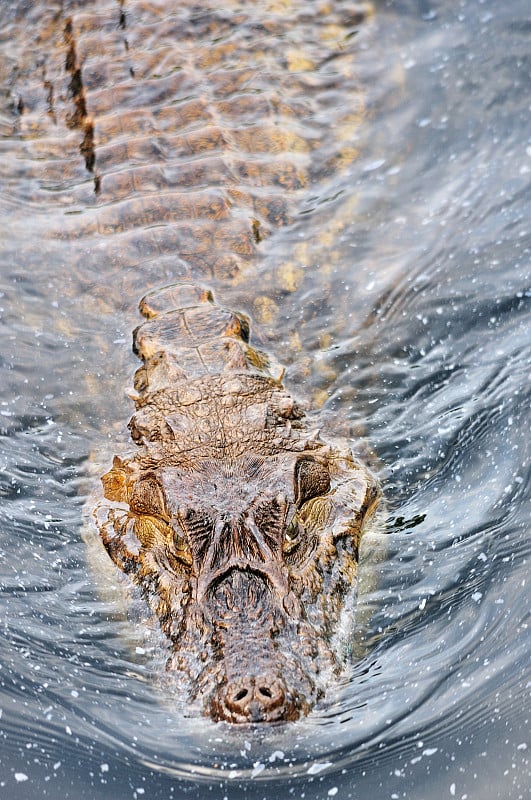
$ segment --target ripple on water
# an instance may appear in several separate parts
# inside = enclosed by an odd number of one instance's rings
[[[338,423],[341,412],[371,443],[389,506],[382,532],[365,542],[364,589],[346,646],[357,657],[312,716],[294,724],[261,730],[214,725],[164,696],[153,677],[163,668],[166,651],[156,628],[122,597],[115,572],[101,551],[82,541],[82,505],[94,482],[90,451],[123,438],[130,408],[122,391],[133,364],[127,351],[136,295],[161,276],[152,262],[142,271],[89,248],[85,239],[70,244],[46,239],[48,215],[34,214],[34,168],[2,108],[1,131],[12,195],[1,200],[6,223],[2,237],[0,281],[0,372],[4,392],[0,407],[0,575],[3,603],[0,684],[1,785],[14,800],[43,795],[95,799],[113,792],[120,798],[191,796],[345,798],[451,797],[511,800],[526,797],[529,634],[526,626],[529,505],[529,155],[524,144],[527,133],[525,2],[491,5],[466,1],[438,6],[436,18],[418,13],[418,3],[399,3],[401,13],[378,4],[381,21],[372,115],[359,168],[353,163],[332,188],[307,203],[317,210],[274,240],[280,243],[254,272],[217,294],[229,306],[233,297],[252,311],[257,285],[270,281],[286,251],[297,254],[274,301],[283,325],[263,334],[280,356],[289,350],[296,391],[325,399],[324,417]],[[399,63],[399,80],[383,86],[381,72],[391,58]],[[83,282],[65,267],[74,257],[85,265]],[[164,261],[164,283],[173,265]]]

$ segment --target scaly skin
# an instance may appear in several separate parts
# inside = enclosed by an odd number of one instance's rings
[[[324,692],[331,673],[339,670],[341,658],[331,645],[345,601],[356,584],[358,546],[362,528],[375,510],[379,492],[375,479],[344,445],[324,441],[309,428],[304,414],[283,387],[280,372],[265,355],[248,345],[248,319],[215,305],[210,291],[191,285],[174,285],[143,298],[140,311],[148,318],[134,333],[134,348],[143,363],[135,375],[136,412],[128,425],[139,452],[127,458],[115,457],[112,469],[102,478],[106,500],[94,515],[106,548],[113,561],[138,584],[172,644],[167,669],[179,671],[191,699],[201,698],[205,712],[214,719],[240,723],[291,720],[308,711]]]
[[[104,283],[103,298],[120,293],[135,297],[151,286],[174,280],[240,282],[269,251],[269,241],[279,229],[289,229],[314,208],[316,196],[327,195],[327,183],[356,158],[356,136],[365,108],[355,69],[355,48],[367,9],[360,4],[314,0],[265,0],[259,3],[229,0],[216,9],[208,0],[122,0],[34,1],[29,21],[27,4],[23,3],[8,34],[20,40],[10,82],[21,187],[42,225],[42,237],[69,241],[69,270],[95,292]],[[300,269],[291,265],[280,278],[281,288],[290,291],[300,282]],[[308,231],[296,238],[298,247],[308,242]],[[28,47],[28,24],[33,35]]]

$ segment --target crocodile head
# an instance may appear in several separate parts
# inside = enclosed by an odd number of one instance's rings
[[[346,451],[324,445],[303,453],[286,452],[272,456],[246,455],[233,460],[204,460],[184,465],[139,455],[127,461],[116,458],[110,472],[103,479],[106,498],[115,504],[99,507],[99,528],[108,551],[120,568],[133,575],[171,642],[168,671],[178,671],[192,699],[200,699],[206,713],[214,719],[240,723],[292,720],[307,712],[323,694],[332,674],[340,668],[341,655],[334,646],[342,612],[356,584],[358,544],[363,523],[376,506],[378,489],[373,476]]]

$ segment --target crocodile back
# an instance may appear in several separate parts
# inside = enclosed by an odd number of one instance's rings
[[[169,279],[235,280],[268,251],[266,242],[275,230],[291,225],[320,186],[356,157],[355,133],[363,114],[363,98],[357,87],[352,42],[368,10],[359,5],[325,4],[311,0],[273,0],[261,3],[228,2],[218,9],[203,0],[173,4],[143,0],[35,4],[35,46],[21,58],[13,89],[17,105],[26,176],[32,178],[32,201],[39,210],[57,206],[65,210],[61,224],[43,220],[43,236],[72,240],[70,264],[88,272],[127,275],[143,270],[144,277],[125,285],[132,294],[157,276],[159,285]]]

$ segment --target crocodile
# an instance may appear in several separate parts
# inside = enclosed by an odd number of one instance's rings
[[[200,697],[205,712],[214,719],[235,723],[292,721],[313,707],[342,662],[334,642],[343,609],[356,584],[359,543],[363,528],[375,511],[379,495],[377,480],[352,454],[345,442],[325,441],[309,423],[303,410],[283,386],[281,370],[269,356],[249,344],[249,318],[218,306],[207,288],[191,284],[175,284],[148,294],[139,304],[146,321],[134,331],[134,351],[142,361],[134,380],[136,411],[128,425],[139,452],[127,458],[118,456],[102,479],[106,501],[95,508],[96,523],[109,556],[140,588],[171,645],[167,669],[180,672],[190,700]]]
[[[32,203],[37,254],[25,253],[28,269],[45,244],[48,254],[60,253],[61,290],[73,294],[96,319],[120,309],[152,287],[139,306],[146,320],[134,333],[134,350],[143,362],[135,377],[136,411],[129,424],[137,454],[117,456],[103,478],[104,497],[94,512],[97,529],[112,560],[136,584],[160,624],[170,646],[167,675],[176,675],[184,693],[213,719],[236,723],[290,721],[311,711],[343,664],[337,629],[355,591],[359,540],[378,503],[379,487],[372,473],[352,455],[346,441],[320,438],[314,423],[282,385],[283,372],[272,357],[249,343],[249,318],[216,305],[209,287],[258,287],[252,315],[274,328],[275,297],[298,290],[308,269],[323,263],[330,274],[341,225],[334,198],[343,195],[338,180],[357,156],[356,137],[365,106],[354,66],[358,36],[371,13],[369,5],[317,0],[228,1],[216,9],[206,0],[184,0],[177,5],[158,0],[69,0],[29,4],[21,0],[6,11],[6,38],[13,30],[12,68],[7,79],[15,117],[13,137],[24,203]],[[316,208],[328,229],[316,255],[310,220]],[[32,48],[16,43],[33,26]],[[291,258],[275,257],[275,241]],[[67,244],[69,270],[62,265]]]

